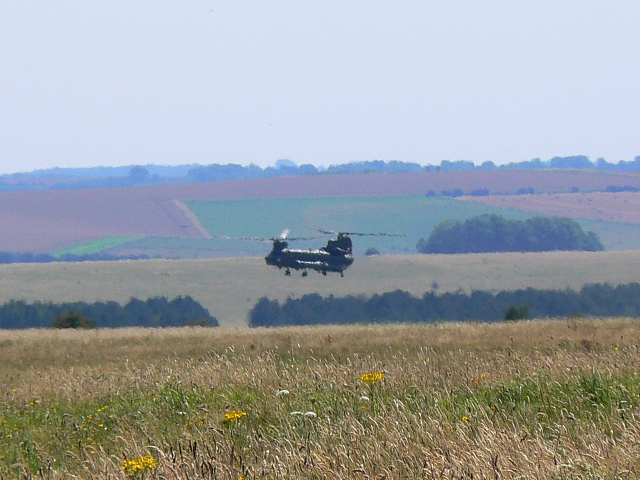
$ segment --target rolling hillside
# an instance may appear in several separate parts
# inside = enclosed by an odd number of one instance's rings
[[[181,206],[185,204],[197,210],[197,201],[235,201],[320,198],[424,196],[431,191],[437,193],[459,189],[466,194],[477,189],[487,189],[489,193],[513,193],[523,189],[532,189],[539,193],[586,192],[605,189],[610,185],[640,187],[640,173],[551,170],[537,171],[496,171],[400,173],[388,174],[353,174],[282,177],[270,179],[222,181],[217,182],[141,187],[74,190],[50,190],[0,193],[0,251],[54,252],[111,237],[127,237],[126,241],[109,243],[123,244],[123,249],[146,249],[147,253],[175,256],[212,256],[212,252],[235,254],[224,247],[211,248],[211,243],[203,242],[205,234]],[[260,211],[261,217],[272,218],[274,223],[267,231],[252,233],[271,237],[292,224],[286,209],[273,217],[266,208]],[[325,215],[320,222],[331,228],[343,228],[342,219]],[[143,246],[131,245],[131,237],[146,239]],[[400,247],[395,251],[406,251],[415,245],[415,238],[408,244]],[[211,219],[198,218],[204,225]],[[632,209],[636,205],[627,204],[624,209]],[[427,235],[429,231],[420,231],[420,236]],[[617,248],[630,248],[624,244]]]

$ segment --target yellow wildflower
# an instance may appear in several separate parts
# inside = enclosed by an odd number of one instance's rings
[[[247,413],[243,411],[238,411],[234,410],[232,411],[224,414],[224,421],[228,423],[233,422],[247,415]]]
[[[370,384],[374,384],[384,379],[384,373],[382,372],[375,372],[373,373],[365,373],[361,375],[360,376],[360,380],[365,383]]]
[[[143,456],[138,458],[125,461],[122,466],[122,469],[125,474],[130,477],[134,477],[147,471],[156,469],[158,465],[157,460],[150,456]]]

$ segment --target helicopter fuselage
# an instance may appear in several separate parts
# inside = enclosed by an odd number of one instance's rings
[[[346,236],[339,236],[338,239],[329,241],[326,247],[319,249],[308,250],[304,249],[290,249],[286,240],[276,239],[273,243],[273,249],[265,258],[267,265],[273,266],[286,269],[286,274],[290,275],[290,269],[305,270],[302,275],[306,275],[306,270],[316,270],[324,275],[328,272],[336,272],[343,275],[343,271],[353,263],[353,258],[350,238]]]

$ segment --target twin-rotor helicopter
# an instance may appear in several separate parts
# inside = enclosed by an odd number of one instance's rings
[[[342,278],[345,271],[354,261],[351,236],[403,236],[404,234],[347,232],[337,232],[315,227],[309,227],[323,234],[335,235],[335,238],[330,239],[325,246],[318,249],[295,249],[289,247],[289,241],[300,240],[309,240],[314,238],[289,238],[290,229],[285,229],[279,237],[273,238],[241,237],[240,239],[246,240],[269,241],[273,242],[271,251],[265,258],[266,264],[285,270],[285,276],[291,276],[291,270],[302,270],[302,277],[308,276],[308,270],[315,270],[326,276],[328,272],[338,272]]]

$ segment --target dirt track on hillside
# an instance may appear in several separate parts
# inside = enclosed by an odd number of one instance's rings
[[[640,173],[581,171],[497,171],[437,172],[406,174],[355,174],[282,177],[272,179],[227,181],[128,188],[61,190],[47,190],[27,192],[0,192],[0,251],[35,252],[50,252],[77,244],[111,236],[148,236],[201,237],[202,233],[184,212],[174,202],[200,199],[233,200],[252,198],[298,198],[302,197],[424,195],[431,190],[437,193],[458,188],[467,193],[474,189],[487,188],[490,193],[514,192],[522,188],[532,188],[537,192],[566,192],[575,187],[581,191],[602,190],[611,185],[640,187]],[[612,215],[615,208],[611,207],[605,211]],[[628,202],[638,197],[624,196]],[[630,209],[630,204],[619,208]],[[623,194],[613,194],[622,199]]]

